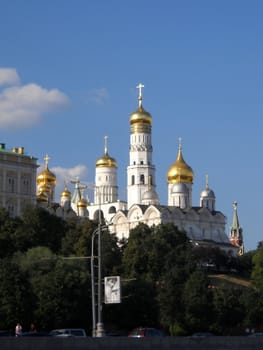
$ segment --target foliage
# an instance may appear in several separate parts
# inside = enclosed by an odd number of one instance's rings
[[[260,246],[257,250],[253,256],[252,260],[254,267],[253,265],[252,277],[252,281],[254,285],[259,291],[263,292],[263,247],[261,244]]]
[[[240,327],[244,318],[244,309],[241,303],[240,296],[241,292],[240,288],[236,288],[227,286],[221,286],[220,288],[216,288],[213,293],[214,293],[213,301],[215,318],[213,325],[214,330],[219,334],[231,335],[232,330]]]
[[[102,263],[102,276],[120,275],[122,287],[122,304],[103,305],[103,321],[109,326],[128,330],[137,326],[150,326],[161,327],[173,335],[185,335],[198,330],[210,330],[219,334],[233,334],[238,329],[260,327],[263,323],[263,249],[261,244],[255,252],[246,253],[243,257],[234,258],[215,248],[208,248],[193,246],[184,232],[179,231],[172,223],[149,227],[143,223],[132,230],[128,241],[118,241],[114,235],[110,234],[106,226],[101,225]],[[22,323],[24,330],[28,329],[31,322],[35,323],[38,329],[49,329],[57,327],[83,327],[91,330],[91,293],[90,260],[93,242],[94,256],[97,257],[98,239],[98,222],[87,219],[80,220],[75,218],[65,221],[40,208],[26,207],[22,218],[10,218],[6,210],[0,209],[0,327],[4,329],[13,329],[18,320]],[[211,287],[210,272],[202,267],[204,263],[214,264],[219,271],[234,271],[244,278],[252,275],[254,289],[241,289],[225,284]]]
[[[61,241],[65,234],[66,227],[64,221],[56,216],[51,214],[43,208],[37,207],[33,207],[29,206],[24,209],[21,225],[19,225],[14,233],[13,242],[15,249],[21,251],[25,251],[32,247],[41,246],[45,246],[50,248],[53,252],[57,252],[61,245]]]
[[[212,298],[211,289],[209,289],[209,280],[206,274],[200,271],[196,271],[190,275],[189,279],[186,281],[184,289],[183,298],[185,306],[185,323],[191,332],[196,332],[205,330],[209,330],[211,324],[212,306]]]

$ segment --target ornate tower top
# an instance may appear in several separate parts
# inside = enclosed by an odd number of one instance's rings
[[[234,210],[233,215],[232,225],[230,228],[230,243],[235,246],[239,248],[238,253],[239,255],[243,255],[244,253],[243,235],[242,233],[243,231],[239,224],[239,221],[237,211],[237,202],[235,201],[234,200],[233,205]]]

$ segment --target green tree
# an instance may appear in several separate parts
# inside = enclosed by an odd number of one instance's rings
[[[0,278],[1,282],[0,287],[0,327],[3,329],[14,329],[16,323],[20,322],[23,324],[27,324],[31,315],[31,302],[34,297],[26,274],[21,272],[19,265],[15,262],[14,262],[9,258],[0,260]]]
[[[251,278],[252,276],[252,282],[255,287],[260,291],[263,292],[263,246],[260,246],[255,252],[252,259],[253,266],[252,273]]]
[[[21,226],[21,220],[18,218],[10,218],[9,214],[5,209],[1,208],[0,209],[0,258],[4,258],[8,256],[10,257],[16,250],[15,244],[14,243],[16,229]]]
[[[241,288],[231,287],[228,285],[222,285],[214,289],[213,294],[213,305],[215,318],[212,327],[216,333],[220,334],[227,335],[235,334],[236,330],[241,328],[243,320],[245,316],[244,307],[240,300]]]
[[[158,323],[167,328],[172,324],[183,318],[182,293],[185,283],[193,266],[191,259],[191,246],[185,233],[180,231],[172,224],[163,224],[149,228],[147,225],[141,224],[130,232],[129,240],[126,249],[124,250],[123,265],[125,277],[136,278],[138,285],[143,280],[148,282],[152,287],[150,294],[152,298],[149,304],[145,300],[145,305],[151,305],[147,310],[144,308],[148,315],[153,314],[158,315]],[[136,301],[136,283],[134,283],[133,297]]]
[[[262,293],[254,288],[245,288],[240,295],[240,301],[244,308],[244,317],[242,325],[243,325],[243,329],[247,329],[245,328],[252,329],[261,329],[263,324],[263,298]]]
[[[187,327],[190,332],[204,331],[209,330],[210,326],[212,323],[213,319],[212,315],[213,311],[212,304],[212,297],[209,280],[207,276],[204,272],[198,271],[194,271],[191,275],[185,284],[183,297],[185,308],[185,323]]]
[[[42,208],[38,207],[33,207],[29,206],[24,209],[22,218],[22,222],[20,226],[18,226],[14,234],[13,241],[16,250],[25,251],[30,248],[38,246],[45,246],[50,248],[53,252],[57,252],[60,248],[62,239],[65,235],[66,229],[65,221],[58,217],[49,213],[48,211]]]

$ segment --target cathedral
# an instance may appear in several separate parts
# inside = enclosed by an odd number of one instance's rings
[[[192,190],[194,178],[194,172],[184,159],[181,139],[179,139],[178,153],[175,161],[169,168],[167,172],[167,187],[168,199],[167,204],[161,204],[157,193],[155,167],[153,163],[152,130],[152,115],[143,108],[143,84],[138,84],[138,108],[129,116],[130,130],[129,163],[127,167],[127,201],[119,199],[118,190],[117,167],[117,161],[109,155],[107,137],[105,137],[103,155],[97,159],[95,166],[94,201],[90,202],[86,195],[86,186],[80,183],[78,178],[70,182],[75,186],[71,194],[67,184],[60,197],[60,203],[55,203],[55,197],[56,175],[49,170],[48,163],[48,155],[45,159],[45,169],[37,175],[37,204],[46,208],[52,213],[64,218],[79,216],[97,220],[103,217],[111,233],[115,234],[120,239],[129,239],[129,232],[140,223],[144,223],[150,226],[166,223],[172,223],[181,230],[185,231],[192,244],[218,247],[231,254],[243,254],[244,250],[243,243],[242,230],[239,226],[237,211],[237,203],[234,203],[233,223],[230,229],[229,238],[226,232],[226,218],[222,212],[216,210],[216,197],[214,192],[209,186],[207,175],[205,187],[200,194],[200,201],[198,206],[194,206],[192,202]]]

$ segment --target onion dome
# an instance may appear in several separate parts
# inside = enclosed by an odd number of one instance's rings
[[[56,178],[55,174],[50,171],[48,167],[48,160],[50,159],[46,154],[46,157],[44,159],[46,163],[45,165],[45,169],[37,176],[37,183],[38,185],[45,184],[53,186],[57,185],[56,184]]]
[[[48,201],[48,196],[44,193],[42,192],[38,194],[37,197],[37,203],[47,203]]]
[[[205,189],[201,192],[200,197],[203,198],[215,198],[215,194],[214,191],[208,188],[209,189]]]
[[[137,110],[130,115],[130,123],[131,125],[138,124],[147,124],[151,125],[152,121],[152,117],[150,113],[145,110],[142,105],[140,105]]]
[[[138,109],[130,115],[130,122],[131,132],[145,132],[149,131],[149,128],[151,128],[152,121],[152,117],[150,113],[145,110],[142,105],[142,89],[145,85],[140,84],[136,87],[139,89],[139,94],[138,98],[139,104]]]
[[[201,192],[200,196],[202,199],[206,198],[210,199],[214,199],[216,198],[215,195],[214,191],[209,188],[208,181],[208,175],[206,175],[206,185],[205,189]]]
[[[177,158],[174,164],[168,169],[167,176],[168,183],[176,183],[180,182],[185,183],[192,183],[194,178],[194,173],[191,167],[185,162],[183,157],[182,152],[181,140],[180,139],[178,154]]]
[[[38,194],[44,193],[45,194],[50,194],[52,191],[49,185],[45,184],[44,184],[40,186],[39,186],[38,190]]]
[[[88,201],[84,198],[82,198],[78,201],[77,206],[79,208],[86,208],[88,205]]]
[[[117,167],[117,163],[115,159],[109,156],[107,146],[107,141],[108,137],[106,135],[104,138],[105,140],[104,155],[101,157],[97,159],[96,163],[96,167]]]
[[[68,189],[67,186],[65,188],[61,193],[60,197],[63,198],[71,199],[71,193]]]

